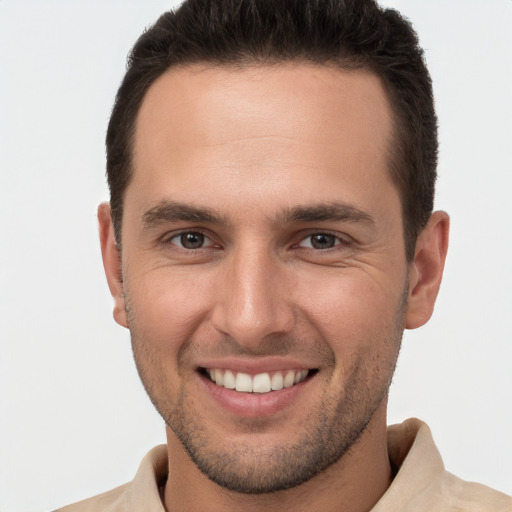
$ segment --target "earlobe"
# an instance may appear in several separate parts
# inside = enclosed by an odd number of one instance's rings
[[[122,277],[120,252],[115,240],[114,231],[111,219],[110,210],[110,205],[107,203],[101,203],[98,208],[98,214],[99,230],[101,247],[103,263],[108,284],[111,293],[114,300],[114,308],[113,315],[116,322],[121,326],[128,327],[125,305],[124,290]]]
[[[405,328],[414,329],[423,325],[429,320],[432,314],[442,278],[448,246],[449,230],[449,217],[445,212],[439,211],[433,213],[426,226],[419,235],[416,245],[414,260],[410,265],[409,278],[409,291],[408,304]]]

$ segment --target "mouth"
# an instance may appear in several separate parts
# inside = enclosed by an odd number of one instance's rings
[[[236,391],[240,393],[253,393],[262,394],[269,393],[292,387],[310,378],[317,373],[318,369],[291,369],[279,371],[264,372],[253,375],[246,373],[233,371],[229,369],[211,368],[201,368],[200,372],[219,387]]]

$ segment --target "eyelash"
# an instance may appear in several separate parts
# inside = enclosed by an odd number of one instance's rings
[[[169,237],[166,237],[163,241],[163,245],[173,245],[178,247],[179,249],[187,251],[195,251],[208,248],[208,246],[203,246],[196,248],[189,248],[183,247],[183,244],[179,245],[177,243],[173,243],[173,240],[179,239],[185,235],[198,235],[204,238],[204,241],[209,241],[211,245],[213,243],[210,237],[201,230],[186,230],[176,233]]]
[[[326,231],[317,231],[308,233],[306,236],[301,237],[300,241],[292,246],[315,252],[326,252],[330,250],[335,250],[337,247],[342,246],[346,247],[351,245],[351,241],[347,239],[349,237],[342,237]],[[208,249],[213,243],[212,239],[204,232],[198,229],[194,229],[190,230],[186,230],[176,233],[169,237],[166,237],[162,242],[164,246],[171,245],[175,246],[182,250],[189,251],[198,251],[202,249]],[[182,242],[179,244],[172,241],[178,239],[179,239],[185,235],[198,235],[204,238],[200,247],[192,248],[184,247]],[[332,247],[322,248],[314,247],[312,240],[314,236],[319,237],[323,236],[333,240],[334,244]],[[307,246],[301,245],[309,240],[311,245]],[[204,241],[210,241],[208,245],[204,245]]]
[[[345,236],[344,238],[338,235],[336,235],[327,231],[318,231],[307,234],[309,235],[302,238],[298,246],[306,249],[316,251],[325,252],[331,249],[335,250],[337,247],[342,246],[346,247],[346,246],[350,245],[350,241]],[[333,241],[333,246],[325,248],[314,247],[313,237],[326,237]],[[309,240],[311,245],[307,246],[302,245]]]

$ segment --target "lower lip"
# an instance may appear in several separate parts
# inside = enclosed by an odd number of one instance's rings
[[[245,418],[256,418],[269,417],[276,414],[286,408],[290,406],[309,383],[312,377],[290,387],[275,391],[271,391],[267,393],[251,393],[239,392],[219,386],[206,377],[200,374],[200,379],[210,396],[221,406],[227,411],[237,416]]]

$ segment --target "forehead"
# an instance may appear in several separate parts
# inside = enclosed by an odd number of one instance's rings
[[[230,199],[233,193],[250,189],[251,197],[264,196],[267,201],[272,201],[272,190],[283,203],[282,191],[287,191],[291,202],[314,202],[320,194],[322,200],[354,202],[354,197],[344,197],[344,183],[357,183],[360,189],[373,194],[383,193],[374,180],[389,182],[387,170],[388,152],[392,137],[392,114],[384,88],[377,76],[365,71],[345,71],[325,66],[304,64],[235,68],[198,65],[172,69],[159,78],[148,90],[137,117],[134,150],[134,176],[127,193],[136,189],[138,200],[143,201],[142,190],[160,191],[162,196],[181,195],[180,200],[201,201],[196,192],[200,186],[205,198],[208,190],[215,191],[216,197]]]

